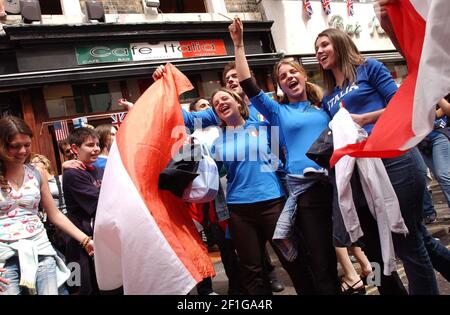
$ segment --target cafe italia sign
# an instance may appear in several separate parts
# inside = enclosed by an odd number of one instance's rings
[[[137,43],[93,46],[81,46],[75,48],[76,52],[77,64],[82,65],[104,63],[139,61],[165,59],[192,58],[198,57],[219,56],[227,55],[224,43],[220,38],[215,40],[199,40],[171,41],[161,42],[154,44],[143,42]]]

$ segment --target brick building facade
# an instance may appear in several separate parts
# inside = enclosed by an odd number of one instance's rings
[[[225,0],[226,7],[228,12],[259,12],[258,3],[257,5],[258,1],[256,0]]]
[[[105,13],[110,14],[139,14],[144,13],[143,5],[141,0],[102,0],[105,12]],[[80,5],[84,10],[85,4],[85,0],[80,0]]]

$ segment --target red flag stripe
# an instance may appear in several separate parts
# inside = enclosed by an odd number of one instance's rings
[[[414,96],[418,72],[425,34],[426,24],[424,20],[416,11],[408,0],[399,2],[399,6],[389,6],[388,13],[392,22],[396,36],[407,61],[409,73],[402,85],[387,106],[385,111],[380,117],[375,125],[371,134],[366,141],[356,145],[351,145],[335,151],[330,161],[330,165],[334,166],[337,161],[344,155],[349,155],[355,157],[394,157],[405,153],[404,145],[415,136],[412,127]],[[414,26],[414,36],[411,36],[411,26]]]

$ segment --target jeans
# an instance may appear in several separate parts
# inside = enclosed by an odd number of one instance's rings
[[[440,243],[440,241],[436,239],[427,231],[426,227],[422,223],[421,230],[424,242],[432,263],[433,267],[448,281],[450,281],[450,250]]]
[[[36,277],[36,289],[38,295],[58,295],[58,290],[56,276],[56,260],[51,256],[38,256],[38,269]],[[9,284],[5,286],[6,291],[0,293],[0,295],[25,295],[29,294],[27,289],[19,285],[20,279],[20,268],[19,261],[17,256],[14,256],[7,260],[4,268],[6,268],[5,278],[9,280]]]
[[[422,158],[416,147],[401,156],[395,158],[385,159],[383,161],[399,202],[402,215],[409,232],[408,236],[393,234],[393,240],[396,253],[402,261],[404,266],[409,283],[409,294],[439,294],[435,273],[430,258],[426,249],[423,237],[421,230],[422,224],[423,198],[426,184],[425,177],[425,166]]]
[[[424,192],[423,211],[423,218],[436,214],[436,210],[435,209],[432,201],[432,197],[431,193],[426,186]]]
[[[448,206],[450,207],[450,141],[446,136],[442,134],[438,134],[432,141],[432,155],[422,154],[423,158],[426,164],[430,169],[434,175],[439,184],[444,195],[447,201]]]

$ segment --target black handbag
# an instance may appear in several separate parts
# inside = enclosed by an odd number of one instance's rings
[[[178,197],[181,198],[185,189],[199,175],[197,172],[201,155],[200,144],[184,144],[179,151],[169,162],[166,168],[159,174],[158,188],[164,190],[168,190]]]
[[[312,160],[320,166],[324,168],[329,169],[330,167],[329,162],[334,150],[333,143],[333,139],[332,130],[328,127],[326,127],[315,141],[308,150],[306,154],[307,157]]]
[[[422,141],[417,144],[417,147],[421,152],[422,153],[426,155],[431,155],[432,153],[432,141],[427,135]]]

